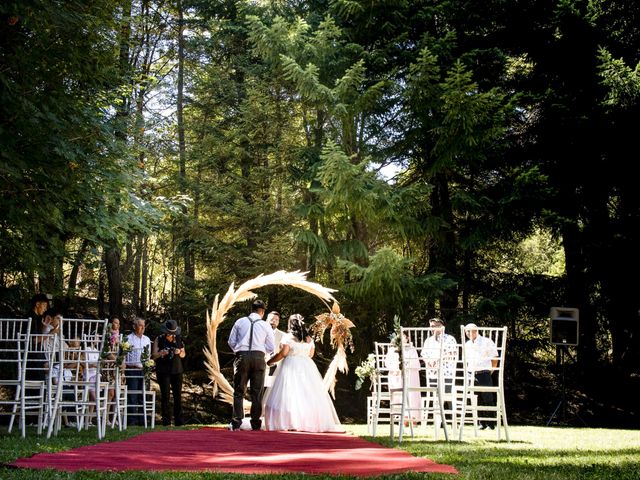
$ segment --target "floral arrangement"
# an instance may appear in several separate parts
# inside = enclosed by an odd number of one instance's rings
[[[124,341],[120,342],[118,346],[118,352],[116,360],[117,364],[121,366],[124,364],[125,358],[128,353],[132,351],[132,348],[128,341],[124,340]]]
[[[120,342],[120,335],[119,330],[112,330],[112,326],[109,323],[108,329],[104,338],[101,353],[101,359],[106,360],[110,358],[114,352],[118,352],[118,345]]]
[[[400,369],[404,368],[403,367],[402,356],[402,342],[401,338],[402,338],[401,332],[400,319],[396,314],[393,320],[394,326],[394,330],[390,338],[390,343],[392,344],[398,355]]]
[[[343,373],[348,373],[348,367],[346,353],[347,347],[352,353],[354,350],[353,338],[350,329],[356,326],[340,312],[340,308],[337,302],[334,302],[330,313],[326,313],[316,316],[316,321],[311,325],[309,329],[315,339],[323,343],[324,333],[328,327],[330,330],[330,341],[332,346],[336,349],[336,353],[326,372],[323,380],[326,388],[335,399],[335,392],[336,374],[338,370]]]
[[[155,369],[155,362],[150,358],[149,349],[148,347],[145,347],[141,353],[141,361],[142,365],[143,373],[145,380],[148,380]]]
[[[115,347],[120,341],[120,334],[119,330],[112,330],[110,325],[109,327],[108,338],[109,344],[112,348],[116,348]]]
[[[355,373],[358,378],[355,384],[355,390],[359,390],[367,379],[369,379],[372,387],[376,379],[377,372],[375,362],[375,355],[372,353],[370,353],[367,358],[360,365],[355,368]]]
[[[330,338],[331,346],[337,349],[348,347],[353,354],[354,348],[353,339],[350,329],[356,326],[340,312],[340,308],[338,304],[334,302],[330,313],[326,313],[316,316],[316,321],[310,326],[310,330],[315,338],[323,342],[324,331],[330,327]]]

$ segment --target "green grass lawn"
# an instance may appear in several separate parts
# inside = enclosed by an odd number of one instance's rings
[[[496,431],[479,432],[477,439],[471,430],[465,430],[465,442],[436,440],[431,436],[406,437],[401,446],[389,440],[387,427],[382,427],[376,441],[384,445],[402,449],[414,455],[427,457],[437,462],[454,465],[461,475],[429,474],[405,474],[378,478],[443,479],[511,479],[515,480],[594,479],[640,479],[640,431],[602,429],[516,426],[510,428],[511,443],[497,441]],[[48,439],[34,435],[22,440],[17,434],[8,435],[4,428],[0,433],[0,473],[0,480],[93,479],[97,478],[138,480],[143,479],[210,479],[243,478],[247,475],[174,472],[170,473],[130,472],[116,473],[86,472],[68,473],[52,471],[15,469],[5,465],[16,459],[42,452],[53,452],[88,444],[95,443],[95,432],[62,431],[58,438]],[[122,439],[144,432],[142,428],[134,427],[123,433],[109,431],[107,442]],[[274,479],[284,477],[288,480],[308,478],[309,474],[253,475],[257,479]],[[370,439],[364,425],[346,425],[348,432]],[[347,478],[339,477],[318,476],[314,478]]]

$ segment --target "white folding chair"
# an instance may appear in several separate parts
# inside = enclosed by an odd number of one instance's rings
[[[61,347],[63,360],[58,367],[60,371],[59,380],[56,384],[56,390],[53,411],[55,420],[49,424],[47,436],[59,432],[63,415],[69,415],[70,410],[75,412],[78,430],[89,427],[91,420],[95,419],[98,439],[104,438],[105,432],[105,420],[107,408],[108,388],[108,383],[101,380],[101,373],[102,363],[100,359],[106,335],[107,320],[81,319],[63,319],[60,328],[63,333]]]
[[[0,397],[0,415],[11,415],[7,432],[11,433],[17,412],[25,412],[24,394],[24,378],[26,362],[27,346],[31,323],[31,319],[10,319],[0,318],[0,387],[14,391],[6,397]],[[22,437],[26,438],[26,424],[25,415],[20,414],[20,428]]]
[[[48,426],[52,415],[55,396],[53,385],[54,377],[58,377],[52,367],[61,361],[62,356],[61,347],[61,334],[59,330],[55,333],[37,334],[30,333],[28,337],[24,371],[24,407],[22,413],[25,416],[37,415],[37,433],[41,434],[44,428]]]
[[[101,355],[101,365],[102,379],[108,383],[109,387],[107,399],[107,415],[110,419],[105,418],[105,422],[112,428],[118,427],[119,431],[125,428],[124,421],[125,421],[127,404],[127,388],[124,376],[123,359],[119,357],[120,344],[122,341],[122,333],[111,344],[112,338],[109,329],[107,329],[107,334]]]
[[[149,379],[144,377],[144,369],[134,369],[127,367],[124,371],[127,388],[127,411],[124,422],[125,428],[129,423],[129,417],[133,415],[138,418],[142,417],[144,428],[155,428],[155,413],[156,393],[151,387]],[[144,349],[133,348],[129,354],[132,358],[142,358]],[[146,355],[150,355],[149,351]]]
[[[412,437],[414,433],[414,423],[419,420],[423,425],[433,420],[436,435],[440,426],[436,419],[445,419],[443,403],[444,393],[444,385],[442,363],[443,342],[435,341],[435,336],[440,330],[436,328],[426,327],[400,327],[401,340],[402,393],[400,411],[397,411],[397,403],[392,400],[392,407],[391,438],[393,438],[394,418],[399,424],[399,442],[402,441],[405,421],[409,424]],[[420,378],[429,375],[434,376],[435,381],[422,386]],[[445,440],[449,440],[447,422],[443,421],[441,425],[444,431]],[[419,359],[424,356],[433,360],[428,366]]]
[[[127,403],[126,398],[127,389],[126,384],[122,375],[120,365],[117,364],[117,358],[115,354],[112,358],[101,358],[102,365],[101,368],[102,378],[108,385],[106,404],[106,413],[103,422],[113,428],[117,426],[120,431],[124,428],[124,418],[126,414]]]
[[[145,416],[145,420],[144,424],[145,428],[155,429],[156,405],[156,391],[152,387],[150,380],[144,382],[145,388],[143,393],[143,397],[145,404],[144,408]]]
[[[445,389],[443,398],[445,410],[445,414],[451,419],[452,430],[454,437],[458,435],[461,422],[468,424],[477,428],[477,409],[473,408],[477,401],[476,395],[467,395],[465,399],[464,393],[465,383],[468,378],[468,374],[464,365],[462,353],[462,344],[456,344],[457,353],[456,360],[454,367],[454,375],[451,387]],[[469,409],[464,409],[465,416],[463,416],[463,404],[464,400],[469,405]],[[445,386],[448,385],[445,379]]]
[[[373,390],[372,395],[367,398],[367,403],[369,431],[373,437],[377,435],[377,427],[381,424],[390,424],[391,420],[391,389],[390,382],[394,382],[390,377],[394,375],[400,380],[397,384],[401,384],[399,367],[389,355],[393,356],[393,345],[389,343],[375,342],[375,349],[374,353],[375,365],[375,377],[373,381]],[[398,394],[401,395],[401,390],[398,390]],[[396,369],[390,368],[391,367],[396,367]]]
[[[444,417],[440,416],[439,409],[435,409],[433,419],[435,438],[439,436],[440,427],[445,423],[451,426],[452,431],[456,432],[456,411],[457,407],[455,386],[458,360],[460,356],[460,348],[453,336],[446,334],[443,326],[433,327],[433,334],[427,337],[420,352],[420,356],[425,368],[425,379],[427,386],[432,387],[442,384],[440,393]],[[434,392],[428,392],[424,401],[434,402],[438,400]],[[425,418],[425,424],[429,419]],[[429,411],[425,407],[425,412]]]
[[[463,389],[462,408],[459,433],[459,440],[463,438],[464,425],[468,422],[470,414],[473,421],[476,435],[479,422],[495,422],[499,441],[501,437],[501,429],[504,428],[506,440],[510,441],[504,393],[504,371],[507,335],[507,327],[494,328],[490,327],[475,327],[470,330],[461,325],[462,352],[465,379]],[[491,396],[495,401],[488,405],[484,402],[477,401],[479,396]]]

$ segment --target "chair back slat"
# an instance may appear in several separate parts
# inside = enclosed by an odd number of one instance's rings
[[[98,336],[101,340],[105,336],[107,328],[108,319],[76,319],[64,318],[61,327],[65,339],[81,339],[86,336]]]
[[[0,382],[5,381],[18,381],[24,376],[24,362],[26,354],[28,337],[30,333],[31,322],[31,318],[19,319],[14,319],[0,318]]]

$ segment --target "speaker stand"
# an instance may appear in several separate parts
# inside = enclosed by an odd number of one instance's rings
[[[566,394],[565,367],[565,356],[566,346],[558,345],[556,347],[560,353],[559,358],[561,369],[561,397],[553,412],[547,421],[546,426],[549,426],[560,410],[561,412],[562,423],[566,424],[567,401]],[[585,427],[588,426],[584,420],[580,417],[578,413],[572,413]]]

